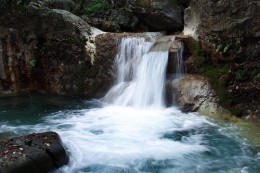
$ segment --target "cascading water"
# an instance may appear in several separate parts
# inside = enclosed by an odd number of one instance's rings
[[[176,57],[176,61],[177,61],[175,66],[176,66],[175,78],[177,79],[181,79],[179,78],[183,77],[183,75],[185,72],[184,68],[183,55],[184,47],[182,42],[179,42],[175,41],[178,43],[174,43],[178,45],[175,57]]]
[[[48,97],[44,110],[39,108],[39,112],[32,111],[31,107],[40,106],[39,100],[33,101],[29,98],[21,99],[21,106],[14,100],[14,106],[0,99],[0,105],[7,108],[0,111],[0,132],[30,133],[48,131],[52,130],[59,133],[70,155],[70,163],[55,172],[60,173],[146,173],[150,172],[163,173],[222,173],[226,172],[235,173],[258,173],[260,169],[260,155],[242,140],[235,135],[236,129],[227,124],[222,124],[191,113],[185,114],[174,107],[164,108],[164,92],[165,72],[168,55],[168,51],[151,51],[152,43],[148,42],[141,38],[124,38],[121,42],[119,51],[116,60],[118,74],[116,84],[103,99],[106,103],[98,101],[74,103],[69,106],[65,104],[63,109],[59,106],[51,111]],[[11,110],[16,106],[23,108],[28,107],[23,114],[27,114],[26,121],[19,119],[22,111],[16,112]],[[40,115],[45,117],[26,124],[29,118],[34,119]],[[14,113],[17,117],[13,118]],[[30,100],[26,103],[26,99]]]
[[[165,77],[166,69],[168,58],[168,51],[164,51],[150,52],[149,51],[153,43],[145,41],[145,38],[123,38],[120,45],[119,52],[116,57],[117,73],[118,74],[117,81],[115,85],[107,94],[104,98],[104,101],[117,105],[137,107],[140,108],[155,107],[159,108],[164,106],[164,93]]]

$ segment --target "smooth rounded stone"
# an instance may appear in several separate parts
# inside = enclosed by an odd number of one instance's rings
[[[214,91],[211,86],[208,78],[200,75],[184,75],[182,78],[173,80],[168,82],[167,87],[167,101],[169,105],[176,104],[181,107],[182,111],[185,112],[192,112],[196,111],[206,115],[225,115],[229,116],[231,114],[230,113],[221,107],[218,103],[218,99]]]
[[[3,173],[20,172],[18,173],[39,172],[48,172],[56,169],[68,163],[69,158],[63,146],[58,134],[54,132],[46,132],[44,133],[32,134],[24,136],[13,138],[7,141],[0,142],[0,172]]]

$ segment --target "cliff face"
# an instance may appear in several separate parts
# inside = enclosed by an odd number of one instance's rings
[[[190,5],[185,11],[185,16],[184,16],[186,28],[192,30],[193,34],[199,38],[199,40],[209,43],[216,49],[218,45],[223,44],[223,48],[229,45],[229,48],[236,49],[233,53],[237,55],[234,59],[243,56],[243,58],[257,59],[259,56],[260,50],[259,52],[260,22],[260,6],[259,2],[254,0],[242,1],[238,0],[230,1],[220,0],[222,1],[207,0],[209,1],[201,0],[191,0]]]
[[[192,66],[189,73],[202,73],[209,77],[216,90],[222,104],[230,109],[235,114],[239,116],[244,116],[248,118],[259,117],[260,101],[260,73],[259,69],[260,65],[260,13],[260,5],[258,1],[251,0],[247,1],[242,1],[236,0],[232,1],[196,0],[191,0],[190,5],[185,11],[184,19],[185,21],[185,25],[184,34],[190,34],[201,42],[191,43],[189,46],[193,53],[187,60],[187,64]]]

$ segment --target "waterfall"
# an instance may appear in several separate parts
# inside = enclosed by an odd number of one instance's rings
[[[119,51],[116,57],[117,78],[116,83],[107,94],[103,99],[106,102],[111,103],[116,105],[137,107],[142,108],[150,107],[150,106],[159,108],[164,106],[164,94],[165,82],[166,70],[168,58],[168,51],[163,51],[149,52],[150,48],[155,43],[146,41],[144,38],[122,38],[119,48]]]
[[[175,57],[176,61],[175,65],[176,70],[175,74],[176,72],[175,78],[178,79],[182,77],[183,77],[183,75],[185,72],[184,68],[183,55],[184,47],[182,42],[175,41],[178,46],[177,50],[176,51]]]
[[[166,36],[155,39],[151,39],[154,41],[146,41],[145,38],[123,38],[119,44],[118,53],[116,57],[116,73],[117,77],[115,85],[112,87],[103,99],[105,102],[116,105],[127,106],[142,108],[152,107],[157,108],[161,108],[165,106],[164,102],[166,67],[171,68],[172,73],[174,73],[174,79],[178,79],[182,77],[184,72],[183,53],[184,48],[182,42],[176,41],[174,36]]]

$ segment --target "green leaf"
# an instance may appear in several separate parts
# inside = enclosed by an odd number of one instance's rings
[[[29,64],[33,67],[35,67],[37,60],[35,59],[31,59],[29,62]]]
[[[228,45],[224,47],[223,52],[226,53],[229,49],[231,45],[232,44],[228,44]]]
[[[20,5],[23,1],[24,0],[19,0],[15,3],[18,5]]]
[[[223,46],[222,44],[218,45],[217,44],[216,52],[219,52]]]

